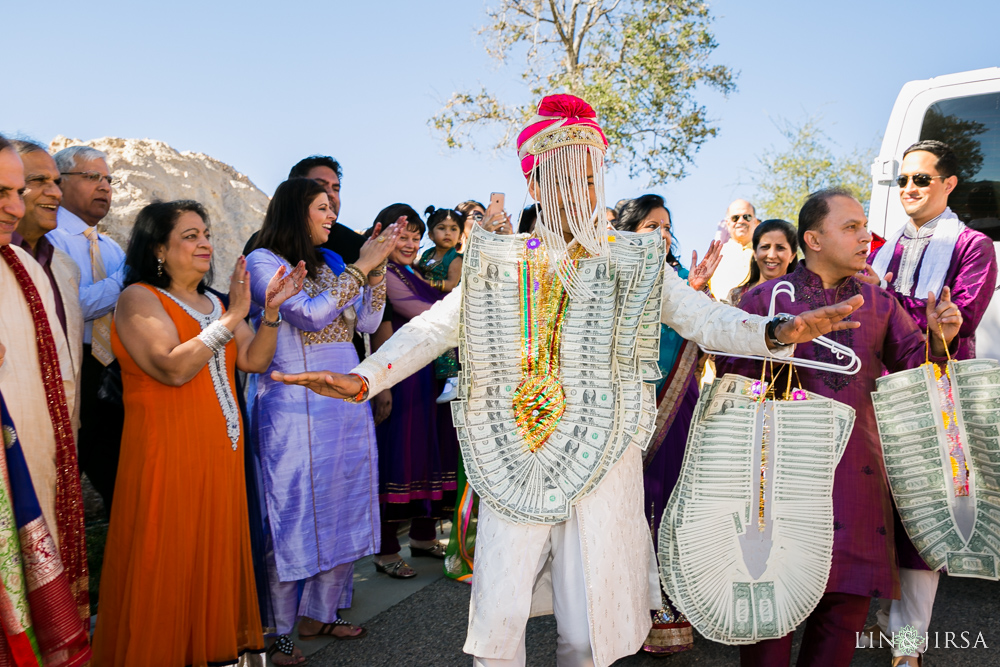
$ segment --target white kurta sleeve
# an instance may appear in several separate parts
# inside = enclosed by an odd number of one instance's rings
[[[458,346],[459,315],[461,306],[461,284],[422,314],[412,319],[395,333],[379,349],[350,372],[364,376],[369,385],[369,398],[390,387],[419,370],[448,350]]]
[[[750,314],[742,310],[713,300],[703,293],[693,290],[673,270],[665,270],[661,322],[672,328],[682,337],[710,349],[744,355],[749,354],[764,356],[791,357],[794,351],[794,345],[772,351],[767,348],[765,327],[770,318]]]

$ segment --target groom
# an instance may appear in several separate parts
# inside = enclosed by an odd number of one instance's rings
[[[650,628],[650,611],[661,604],[650,533],[643,514],[641,452],[630,445],[591,492],[573,502],[566,521],[544,524],[481,504],[468,635],[464,650],[475,656],[476,667],[525,665],[524,632],[528,616],[554,612],[558,629],[557,664],[563,667],[606,665],[639,649]],[[615,268],[616,254],[608,248],[617,240],[604,231],[603,159],[608,143],[589,104],[568,94],[545,97],[518,138],[518,153],[529,192],[542,207],[532,236],[497,237],[490,241],[521,257],[521,265],[549,289],[562,290],[571,310],[590,293],[576,262],[606,262]],[[737,354],[790,355],[793,345],[826,333],[859,326],[843,320],[864,303],[861,297],[802,313],[790,321],[768,320],[710,300],[687,286],[673,271],[664,271],[661,303],[653,303],[662,321],[688,340]],[[347,375],[321,371],[292,375],[272,374],[275,380],[302,385],[320,394],[361,401],[388,388],[460,343],[459,314],[466,309],[473,269],[467,268],[464,283],[419,317],[414,318],[368,359]],[[550,347],[570,366],[560,344],[565,337],[588,332],[552,326]],[[621,386],[620,367],[609,358],[605,368],[593,363],[591,372]],[[600,284],[612,282],[613,290],[626,290],[630,273],[616,270]],[[462,334],[471,339],[492,334],[465,320]],[[630,427],[619,419],[609,431],[609,442]],[[483,387],[461,386],[458,400],[466,401]],[[558,371],[545,380],[568,385],[574,381]],[[519,456],[528,456],[529,444],[519,442]],[[545,439],[530,446],[531,453],[548,445]],[[475,488],[482,497],[493,495],[490,488]],[[525,334],[521,333],[520,349],[530,348]],[[508,414],[513,399],[501,396]],[[522,440],[518,430],[509,432],[512,441]],[[478,486],[490,484],[484,476]],[[630,243],[623,235],[618,244]]]

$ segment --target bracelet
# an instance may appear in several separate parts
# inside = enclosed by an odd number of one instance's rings
[[[358,394],[352,398],[344,399],[346,402],[355,403],[363,402],[367,397],[369,389],[368,383],[365,377],[356,373],[350,373],[349,375],[356,377],[361,381],[362,387]]]
[[[386,274],[387,260],[383,260],[376,268],[369,272],[369,277],[380,277]]]
[[[203,330],[197,337],[211,350],[213,354],[217,354],[223,350],[225,346],[234,336],[233,332],[226,328],[220,321],[216,320]]]
[[[278,328],[283,320],[281,313],[279,311],[277,320],[272,322],[266,319],[266,315],[262,313],[261,320],[261,324],[268,327],[273,328]]]
[[[367,283],[367,279],[364,273],[353,264],[348,264],[345,268],[345,272],[347,273],[358,282],[361,287],[364,287]]]

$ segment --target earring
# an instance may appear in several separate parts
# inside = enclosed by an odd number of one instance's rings
[[[157,276],[162,278],[163,274],[163,259],[161,258],[157,258]]]

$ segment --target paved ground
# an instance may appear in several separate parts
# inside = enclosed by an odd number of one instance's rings
[[[402,553],[420,572],[419,577],[406,581],[393,580],[375,572],[369,558],[357,565],[354,607],[343,615],[354,622],[361,623],[369,630],[369,636],[357,641],[320,641],[302,646],[311,653],[308,665],[312,667],[469,667],[472,659],[461,651],[465,636],[470,587],[442,577],[440,562],[427,559],[409,559],[406,547]],[[925,667],[949,666],[1000,667],[1000,583],[943,577],[935,608],[931,634],[938,633],[938,648],[931,648],[925,655]],[[643,655],[631,656],[615,663],[616,667],[627,667],[713,665],[726,666],[739,664],[738,649],[696,637],[695,650],[667,658],[655,658]],[[529,620],[526,640],[529,667],[554,667],[556,629],[553,616]],[[852,665],[862,667],[888,667],[891,653],[884,649],[857,650]],[[957,633],[956,643],[961,646],[960,634],[968,631],[970,646],[981,631],[988,648],[945,648],[946,631]],[[798,654],[797,640],[792,654]]]

